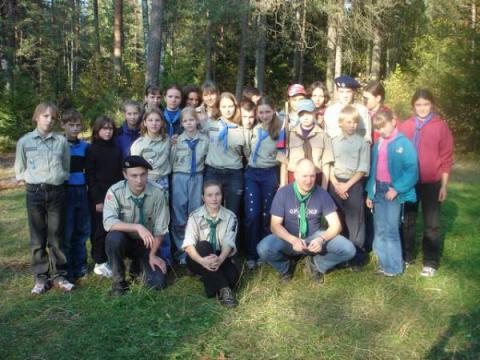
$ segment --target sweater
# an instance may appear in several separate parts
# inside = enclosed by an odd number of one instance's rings
[[[453,136],[446,122],[440,118],[436,113],[431,120],[420,130],[420,136],[417,149],[419,164],[420,175],[419,180],[420,183],[432,183],[440,181],[443,173],[449,173],[453,163],[453,151],[454,143]],[[404,133],[406,137],[413,141],[416,126],[415,121],[415,115],[398,125],[399,130]]]
[[[130,152],[130,148],[132,144],[140,135],[139,129],[130,129],[125,121],[121,127],[117,129],[117,131],[115,139],[116,143],[120,150],[122,155],[122,160],[128,156]]]
[[[123,179],[122,170],[122,158],[120,149],[116,145],[113,139],[109,141],[105,141],[97,138],[87,150],[86,161],[86,174],[89,193],[93,204],[103,203],[106,193],[110,186]]]

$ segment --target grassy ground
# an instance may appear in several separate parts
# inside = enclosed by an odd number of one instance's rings
[[[394,279],[380,278],[373,275],[374,264],[370,264],[363,273],[352,273],[345,269],[328,274],[325,286],[312,285],[298,266],[293,282],[285,286],[280,286],[273,271],[265,267],[251,274],[243,274],[238,294],[240,306],[233,310],[224,309],[213,300],[205,299],[200,281],[184,275],[163,292],[145,290],[136,284],[131,293],[119,299],[112,299],[108,296],[109,282],[90,274],[74,293],[65,295],[53,290],[39,297],[31,297],[32,276],[29,271],[28,234],[24,196],[21,189],[0,192],[0,359],[7,359],[152,359],[156,358],[181,359],[459,359],[480,359],[480,273],[479,214],[480,182],[478,167],[456,168],[448,199],[443,209],[442,220],[446,240],[442,266],[435,278],[426,279],[419,276],[420,264],[409,267],[404,275]]]

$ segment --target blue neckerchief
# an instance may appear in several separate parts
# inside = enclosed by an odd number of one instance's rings
[[[413,138],[413,143],[416,149],[418,149],[418,147],[420,136],[420,131],[423,127],[427,125],[433,117],[434,113],[430,113],[424,120],[423,122],[419,120],[418,115],[415,119],[415,132]]]
[[[165,109],[163,113],[165,119],[168,126],[168,133],[169,137],[172,137],[174,133],[174,123],[176,123],[180,116],[180,110],[176,110],[172,111],[167,109]]]
[[[194,176],[196,172],[196,145],[197,145],[199,141],[198,137],[197,139],[186,139],[184,140],[187,144],[192,153],[191,164],[190,176]]]
[[[223,128],[219,131],[218,138],[218,142],[223,142],[224,152],[226,153],[228,149],[228,129],[231,129],[239,127],[236,125],[230,125],[226,123],[223,119],[220,119],[219,121],[222,126],[223,124]]]
[[[258,155],[258,154],[261,144],[261,142],[267,138],[269,134],[267,130],[264,130],[261,126],[257,128],[257,130],[258,136],[257,134],[258,139],[253,153],[252,158],[253,164],[257,165],[256,164],[256,162]]]

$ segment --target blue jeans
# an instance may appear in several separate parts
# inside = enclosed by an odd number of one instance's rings
[[[273,198],[279,185],[278,172],[278,167],[266,168],[253,168],[249,167],[245,173],[245,184],[244,207],[245,214],[244,225],[245,228],[244,237],[247,254],[247,260],[257,260],[258,256],[256,248],[261,239],[270,233],[270,210]]]
[[[400,274],[403,270],[403,263],[400,233],[400,224],[401,204],[395,200],[391,201],[386,199],[385,195],[389,188],[390,184],[376,181],[376,191],[374,201],[374,234],[373,249],[378,257],[380,269],[391,274]]]
[[[223,198],[226,208],[234,212],[238,219],[240,217],[240,207],[241,205],[244,187],[243,182],[243,169],[218,169],[210,166],[206,166],[204,181],[211,180],[215,180],[221,183],[223,187]]]
[[[267,236],[258,244],[257,251],[261,260],[268,263],[277,270],[280,274],[284,274],[288,272],[291,257],[298,257],[306,254],[295,251],[290,243],[272,234]],[[324,273],[338,264],[349,260],[355,256],[356,250],[352,242],[341,235],[338,235],[326,243],[326,253],[318,254],[313,256],[313,261],[318,271]],[[304,240],[307,244],[325,231],[319,230],[312,235]]]
[[[30,245],[32,256],[32,269],[37,280],[46,281],[50,278],[54,279],[59,276],[67,276],[66,266],[67,268],[66,258],[61,248],[61,244],[64,234],[64,220],[65,192],[64,185],[55,186],[46,184],[26,184],[26,194],[27,212],[30,234]]]
[[[203,173],[198,173],[193,176],[186,173],[174,173],[172,176],[172,184],[171,188],[172,192],[171,200],[172,206],[172,219],[171,232],[177,248],[176,257],[178,261],[186,259],[186,255],[182,250],[181,251],[185,235],[185,230],[189,214],[198,208],[202,205],[202,200],[201,195],[202,191],[203,177]]]
[[[87,191],[86,186],[67,186],[66,191],[65,231],[64,238],[62,244],[62,248],[67,260],[67,276],[70,278],[76,278],[84,276],[86,272],[87,253],[86,242],[90,235],[90,215]]]

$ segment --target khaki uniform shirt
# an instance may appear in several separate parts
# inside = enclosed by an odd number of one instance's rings
[[[262,128],[262,124],[257,124],[253,129],[249,131],[248,136],[247,145],[245,148],[245,153],[248,158],[248,166],[256,168],[268,168],[273,167],[279,165],[279,162],[277,160],[277,153],[278,151],[276,145],[277,141],[268,136],[261,142],[256,159],[256,163],[253,162],[253,154],[259,140],[258,135],[258,128]]]
[[[60,185],[70,178],[70,152],[68,142],[64,136],[54,132],[49,133],[44,139],[37,130],[35,130],[24,135],[17,143],[16,152],[15,165],[14,166],[17,180],[22,180],[30,184],[39,184],[43,183],[53,185]]]
[[[161,177],[169,175],[171,173],[170,154],[170,140],[167,136],[164,140],[160,137],[155,138],[151,138],[147,136],[143,136],[134,141],[130,149],[130,154],[141,156],[149,162],[153,169],[149,171],[148,178],[153,181],[157,180]]]
[[[350,179],[357,172],[364,172],[366,177],[368,176],[370,167],[370,146],[360,134],[346,135],[342,134],[332,139],[332,144],[335,162],[334,165],[334,175],[340,179]]]
[[[334,161],[330,137],[317,125],[316,124],[309,134],[308,138],[312,148],[312,159],[316,167],[316,172],[321,174],[323,165],[331,163]],[[305,158],[303,146],[304,141],[302,138],[302,131],[300,125],[289,131],[289,143],[288,150],[289,152],[288,171],[294,172],[299,160]]]
[[[136,196],[132,193],[125,179],[111,186],[107,192],[104,203],[103,216],[103,224],[106,231],[108,232],[114,224],[121,222],[136,224],[140,224],[140,213],[138,208],[132,199],[145,197],[143,206],[144,220],[144,225],[154,236],[165,235],[168,231],[168,226],[170,219],[169,209],[162,190],[149,182],[147,184],[144,190],[140,195]],[[140,238],[136,232],[128,234],[134,238]]]
[[[177,139],[176,144],[172,146],[170,156],[170,161],[172,165],[172,170],[174,173],[178,172],[190,174],[191,169],[192,153],[186,141],[188,137],[184,131]],[[192,139],[199,139],[195,149],[196,155],[196,173],[201,172],[204,170],[206,154],[207,154],[209,144],[208,137],[204,134],[198,132]]]
[[[206,219],[209,215],[205,205],[192,212],[189,216],[185,232],[185,236],[182,249],[184,249],[190,246],[195,246],[200,241],[209,241],[210,231],[210,227]],[[236,246],[235,242],[238,224],[235,214],[231,211],[221,206],[216,219],[221,219],[216,228],[216,233],[217,249],[221,249],[223,245],[228,246],[232,248],[231,257],[236,251]]]
[[[239,125],[235,128],[228,129],[228,147],[226,153],[224,150],[224,146],[223,141],[218,141],[218,136],[223,127],[221,123],[217,120],[209,120],[207,124],[209,141],[209,146],[206,161],[207,165],[220,169],[239,169],[243,168],[243,162],[242,162],[245,143],[244,131],[242,127]],[[230,125],[236,125],[230,122],[226,122]]]
[[[333,138],[342,134],[342,130],[339,126],[339,119],[340,113],[344,106],[338,103],[328,106],[325,112],[324,118],[325,130],[330,138],[334,139]],[[357,129],[357,133],[364,137],[367,142],[372,143],[372,126],[370,118],[368,113],[368,109],[364,105],[358,104],[351,104],[356,108],[360,115],[360,121]]]

